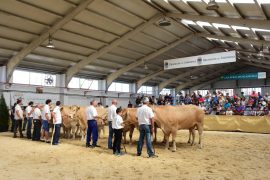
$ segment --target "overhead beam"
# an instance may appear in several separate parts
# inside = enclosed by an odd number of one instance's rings
[[[124,67],[109,75],[106,79],[107,85],[107,89],[113,81],[114,80],[124,73],[149,61],[155,57],[165,52],[183,42],[193,37],[195,35],[193,34],[189,34],[181,39],[177,40],[174,42],[158,50],[157,51],[150,54],[140,59],[135,62],[128,65]]]
[[[138,91],[140,87],[146,82],[155,77],[164,73],[164,70],[159,70],[155,72],[150,74],[145,77],[141,79],[136,82],[137,89]]]
[[[205,82],[200,83],[196,85],[193,87],[192,88],[199,90],[203,87],[207,85],[215,82],[219,80],[220,80],[220,76],[217,76],[219,77],[209,80],[208,80]],[[246,69],[246,67],[243,67],[239,69],[238,67],[236,70],[229,72],[231,73],[235,73],[239,72],[244,69]]]
[[[259,46],[263,45],[262,44],[266,46],[270,46],[270,41],[260,40],[250,39],[246,39],[234,37],[228,36],[221,36],[209,34],[203,33],[197,33],[196,35],[201,37],[208,38],[218,39],[220,40],[236,42],[241,43],[247,44],[251,44]]]
[[[79,70],[83,68],[85,66],[91,63],[103,55],[107,53],[113,49],[114,48],[120,45],[122,42],[127,40],[133,37],[138,33],[147,27],[151,25],[157,21],[161,16],[161,14],[157,14],[148,21],[136,27],[134,30],[130,31],[124,35],[120,38],[114,41],[110,44],[102,48],[98,51],[81,60],[80,62],[73,66],[68,69],[66,73],[66,86],[67,86],[73,76],[74,75],[79,72]]]
[[[188,14],[176,13],[168,13],[165,15],[174,18],[184,19],[196,21],[202,21],[212,23],[221,23],[230,25],[241,26],[245,27],[254,28],[269,29],[270,25],[270,21],[266,20],[256,19],[248,19],[230,18],[220,17],[206,16],[192,15]]]
[[[218,68],[220,69],[218,70],[208,74],[202,78],[198,78],[197,80],[190,81],[186,83],[182,84],[181,84],[175,88],[177,91],[185,88],[195,83],[197,83],[203,80],[207,80],[209,77],[213,76],[218,75],[225,72],[229,70],[231,70],[231,68],[225,68],[225,69],[219,66]]]
[[[197,72],[202,70],[202,68],[194,68],[196,69],[189,70],[181,74],[178,74],[180,75],[174,77],[162,82],[158,85],[158,92],[160,93],[162,90],[164,88],[171,83],[176,81],[189,75],[194,73],[198,73]]]
[[[63,18],[57,22],[51,27],[36,38],[30,43],[22,49],[21,49],[19,53],[18,53],[10,59],[9,60],[7,64],[7,72],[6,81],[9,82],[14,70],[22,60],[23,58],[29,54],[41,44],[49,37],[49,34],[53,34],[67,23],[72,20],[75,16],[83,10],[87,8],[89,4],[93,2],[95,0],[84,0],[75,8],[70,12]]]
[[[262,64],[259,64],[246,61],[247,62],[241,61],[241,63],[248,65],[257,67],[265,69],[268,69],[269,71],[270,67],[268,66],[266,66]]]

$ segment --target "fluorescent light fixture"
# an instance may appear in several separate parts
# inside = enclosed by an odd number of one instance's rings
[[[51,35],[49,33],[48,45],[47,43],[46,47],[51,48],[55,48],[54,44],[53,43]]]
[[[210,0],[207,5],[206,9],[209,10],[217,10],[219,7],[216,1],[214,0]]]
[[[264,4],[270,4],[270,1],[268,0],[256,0],[259,2],[257,3]]]

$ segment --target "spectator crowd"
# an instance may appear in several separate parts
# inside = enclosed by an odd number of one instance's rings
[[[234,115],[257,116],[269,115],[270,103],[270,97],[268,93],[266,93],[263,95],[259,92],[252,91],[252,94],[245,94],[242,91],[240,95],[237,94],[230,96],[229,93],[224,94],[220,91],[215,91],[211,94],[209,90],[206,95],[202,96],[199,91],[191,93],[193,94],[189,95],[190,94],[183,95],[181,92],[177,97],[176,95],[175,104],[181,105],[185,105],[192,104],[198,106],[205,111],[206,114],[217,115]],[[174,97],[170,94],[166,94],[165,96],[160,94],[158,98],[155,98],[155,96],[149,97],[151,104],[158,105],[173,105]],[[140,106],[141,100],[144,96],[137,96],[136,101],[136,106]]]

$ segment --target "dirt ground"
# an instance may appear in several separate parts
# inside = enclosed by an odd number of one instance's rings
[[[146,149],[144,145],[142,158],[135,156],[136,152],[136,145],[126,145],[127,154],[121,157],[114,156],[111,151],[106,149],[107,139],[102,137],[99,142],[102,148],[88,149],[84,147],[84,143],[78,139],[74,140],[61,139],[61,144],[58,146],[53,146],[40,142],[33,142],[26,139],[12,138],[12,133],[0,133],[0,180],[13,179],[90,179],[216,179],[259,179],[257,180],[269,179],[270,175],[270,134],[261,134],[226,132],[204,132],[204,148],[200,149],[196,146],[191,146],[186,143],[188,136],[188,131],[179,131],[177,139],[177,152],[173,152],[164,149],[162,142],[155,145],[156,154],[160,157],[153,159],[147,158]],[[159,132],[158,141],[162,141],[162,133]],[[135,141],[138,137],[138,132],[135,130]],[[198,135],[195,141],[198,142]]]

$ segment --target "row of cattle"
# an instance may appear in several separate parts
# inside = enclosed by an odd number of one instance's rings
[[[190,133],[188,142],[192,145],[194,144],[195,134],[195,130],[197,129],[199,133],[199,141],[200,149],[202,146],[202,137],[204,117],[204,113],[201,109],[196,106],[192,105],[185,106],[153,106],[151,107],[155,115],[154,119],[155,123],[154,141],[156,141],[156,136],[157,128],[161,128],[164,134],[164,140],[166,143],[165,149],[169,149],[169,138],[172,134],[172,142],[173,146],[171,150],[176,151],[176,144],[175,140],[177,135],[177,131],[181,129],[188,129]],[[62,117],[63,121],[63,127],[65,136],[69,138],[71,137],[75,139],[75,136],[80,132],[81,140],[85,140],[86,132],[87,130],[86,107],[72,106],[64,106],[61,110]],[[132,136],[135,128],[139,129],[138,128],[138,122],[136,118],[136,108],[126,108],[122,110],[122,115],[124,123],[124,142],[126,142],[126,133],[129,132],[130,142],[132,144]],[[99,130],[99,136],[101,131],[102,129],[104,135],[104,127],[107,122],[107,109],[103,108],[96,108],[98,113],[99,118],[97,119]]]

